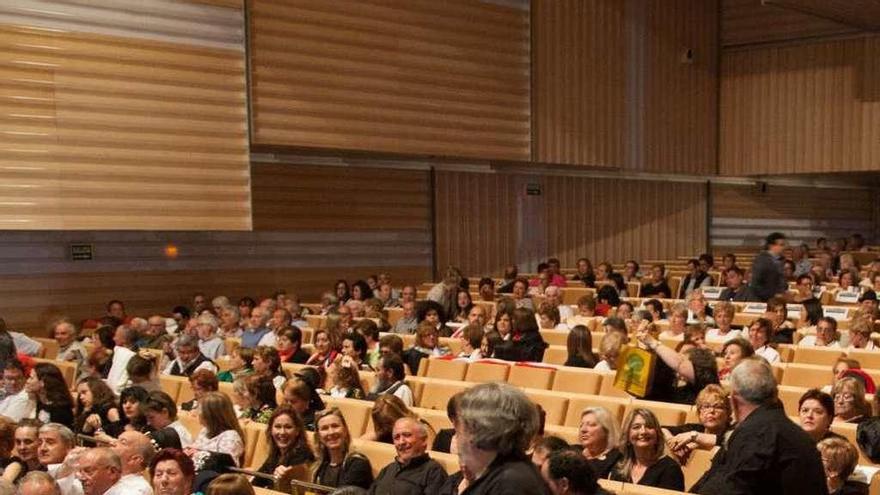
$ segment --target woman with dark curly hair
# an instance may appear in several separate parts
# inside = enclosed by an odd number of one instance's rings
[[[41,362],[36,364],[32,370],[26,382],[25,387],[30,396],[36,403],[36,417],[44,423],[53,422],[68,425],[74,424],[73,400],[67,385],[59,368],[53,364]]]

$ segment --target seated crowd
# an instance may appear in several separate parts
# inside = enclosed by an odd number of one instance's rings
[[[175,306],[168,315],[129,317],[121,300],[108,303],[106,316],[78,324],[63,318],[49,329],[58,347],[57,361],[76,363],[76,379],[69,385],[58,365],[36,359],[41,343],[0,324],[0,357],[5,385],[0,400],[0,493],[51,494],[252,493],[253,487],[284,487],[285,480],[304,480],[349,493],[401,494],[562,493],[603,493],[597,481],[604,479],[698,493],[867,493],[869,478],[857,466],[860,453],[880,461],[880,421],[866,395],[875,392],[874,380],[849,358],[834,363],[834,382],[825,390],[811,389],[799,399],[798,426],[782,410],[771,365],[780,361],[778,343],[872,350],[880,275],[880,261],[873,263],[864,278],[844,242],[785,250],[776,240],[767,244],[780,258],[782,275],[795,289],[778,291],[766,299],[766,310],[743,328],[734,327],[735,303],[754,301],[759,291],[731,254],[717,268],[710,254],[693,259],[674,294],[664,266],[657,263],[643,277],[638,262],[628,260],[619,274],[608,261],[593,267],[589,259],[578,260],[576,273],[567,280],[555,258],[541,264],[534,279],[519,277],[515,267],[508,267],[502,279],[481,278],[472,297],[469,280],[454,268],[419,301],[416,286],[394,287],[386,273],[349,284],[341,279],[309,309],[283,290],[260,301],[195,295],[190,306]],[[575,446],[544,432],[543,410],[519,390],[501,382],[467,388],[450,399],[447,412],[454,429],[436,432],[412,410],[415,397],[406,380],[430,359],[477,361],[542,362],[547,347],[542,332],[567,332],[567,366],[614,372],[627,347],[640,347],[656,356],[652,384],[643,399],[697,406],[698,423],[664,426],[649,408],[633,407],[621,426],[604,407],[587,407],[580,416],[579,441]],[[859,306],[846,333],[838,331],[838,321],[823,315],[816,288],[830,283],[858,293]],[[371,429],[360,439],[353,438],[342,411],[324,404],[332,398],[372,400]],[[253,473],[243,470],[246,451],[244,426],[264,423],[267,458]],[[682,468],[697,449],[719,449],[710,468],[694,486],[686,487]],[[397,458],[383,468],[357,450],[355,440],[393,444]],[[159,375],[187,377],[193,399],[179,404],[160,385]],[[570,306],[563,304],[563,291],[573,282],[597,289]],[[460,471],[449,476],[428,450],[458,454]],[[859,424],[859,447],[830,430],[834,422]],[[303,334],[310,314],[324,317],[307,346]],[[711,304],[703,292],[723,281],[720,300]],[[602,340],[594,343],[589,324],[601,318]],[[804,304],[797,321],[788,319],[788,303]],[[183,424],[191,418],[202,427],[196,436]],[[392,326],[386,316],[391,307],[403,314]],[[460,351],[453,354],[444,338],[458,339]],[[361,372],[375,374],[373,385],[365,387]],[[288,376],[283,363],[304,365]],[[403,336],[412,334],[413,344],[405,347]],[[862,249],[854,235],[850,248]],[[634,306],[629,296],[646,298]],[[222,382],[233,392],[220,392]]]

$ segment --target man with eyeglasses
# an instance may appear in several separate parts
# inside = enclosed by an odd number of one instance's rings
[[[6,363],[3,372],[3,391],[2,400],[0,400],[0,415],[5,416],[17,422],[26,417],[30,417],[33,413],[36,407],[35,401],[31,399],[24,387],[26,379],[23,366],[18,360],[12,359]]]
[[[751,277],[749,285],[751,289],[751,299],[764,302],[777,295],[787,292],[787,284],[783,275],[781,255],[786,245],[786,237],[781,233],[775,232],[768,235],[765,241],[765,250],[758,254],[753,261]]]
[[[123,492],[113,490],[114,486],[120,481],[122,469],[121,461],[118,455],[109,448],[95,448],[87,450],[79,459],[76,476],[83,488],[83,495],[119,495]]]
[[[840,348],[839,335],[837,331],[837,323],[835,319],[831,317],[821,317],[816,326],[816,335],[806,335],[798,344],[799,347],[817,347]]]

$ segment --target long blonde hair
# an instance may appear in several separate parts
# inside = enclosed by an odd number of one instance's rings
[[[631,411],[627,417],[621,432],[621,440],[619,443],[619,448],[623,455],[622,459],[619,461],[615,470],[619,476],[625,479],[629,479],[631,471],[635,463],[636,458],[635,454],[635,450],[630,439],[630,430],[636,418],[639,417],[643,418],[646,427],[654,430],[656,441],[654,451],[654,459],[658,460],[664,455],[665,447],[661,425],[652,411],[644,408],[636,408]]]

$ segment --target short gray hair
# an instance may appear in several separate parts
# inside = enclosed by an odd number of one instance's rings
[[[50,432],[57,432],[61,440],[69,447],[73,447],[75,443],[75,436],[72,430],[63,424],[52,422],[54,423],[47,423],[39,428],[38,433],[39,434]]]
[[[777,397],[777,384],[771,367],[764,359],[752,357],[744,360],[733,369],[730,376],[730,382],[732,391],[749,403],[757,405],[767,404]]]
[[[505,383],[494,382],[477,385],[462,392],[457,402],[457,422],[472,435],[475,446],[483,450],[495,451],[500,455],[525,452],[539,428],[539,419],[536,407],[522,391]]]
[[[201,314],[197,319],[197,325],[210,325],[215,331],[219,327],[219,323],[218,319],[214,316],[210,314]]]
[[[121,472],[122,466],[122,462],[120,456],[115,452],[109,448],[105,447],[96,447],[89,450],[87,453],[93,455],[100,462]]]
[[[395,425],[399,423],[406,422],[410,422],[415,425],[418,431],[421,438],[427,438],[429,434],[428,428],[425,423],[421,421],[417,418],[409,416],[405,416],[400,418],[395,421]]]
[[[19,480],[18,485],[19,489],[25,485],[43,485],[51,487],[51,495],[61,495],[61,491],[59,486],[54,478],[46,472],[42,471],[29,471]]]
[[[581,419],[588,414],[592,414],[596,419],[600,426],[605,430],[607,438],[607,450],[615,449],[619,446],[620,440],[620,429],[618,425],[618,421],[605,407],[588,407],[583,410],[581,414]]]
[[[178,338],[174,345],[175,349],[178,349],[182,347],[198,347],[199,338],[195,336],[187,334],[181,334]]]

